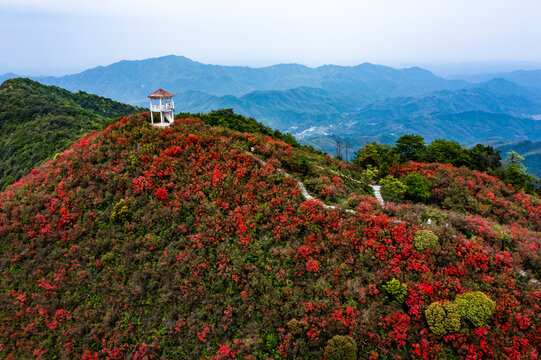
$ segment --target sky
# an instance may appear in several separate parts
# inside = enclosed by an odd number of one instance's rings
[[[27,75],[56,75],[79,72],[85,69],[122,60],[142,59],[173,54],[210,64],[259,66],[294,62],[312,66],[327,64],[352,65],[367,62],[400,67],[414,65],[437,66],[467,63],[482,64],[518,64],[541,67],[540,24],[541,0],[286,0],[191,0],[0,0],[0,74],[11,72]]]

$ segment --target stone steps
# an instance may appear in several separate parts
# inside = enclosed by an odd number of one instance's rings
[[[381,186],[379,185],[370,185],[374,191],[375,195],[376,198],[382,207],[386,206],[385,205],[385,202],[381,195],[380,188],[381,190]]]

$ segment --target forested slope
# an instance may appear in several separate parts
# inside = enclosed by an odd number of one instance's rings
[[[108,119],[131,114],[143,110],[135,107],[110,100],[102,97],[81,92],[75,93],[53,86],[45,86],[29,79],[18,78],[5,81],[0,87],[0,190],[6,187],[30,172],[35,167],[43,161],[64,150],[75,140],[91,130],[100,129]]]

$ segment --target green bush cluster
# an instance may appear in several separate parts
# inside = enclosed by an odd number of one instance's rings
[[[257,133],[270,136],[275,139],[279,139],[295,147],[299,147],[302,146],[298,143],[293,135],[289,133],[282,133],[278,130],[274,130],[269,127],[264,125],[251,117],[246,117],[240,114],[236,114],[232,108],[214,110],[209,113],[180,113],[175,116],[177,118],[193,117],[201,120],[206,124],[212,126],[220,126],[228,128],[234,131]]]
[[[456,298],[454,302],[444,302],[446,303],[433,302],[425,311],[425,316],[430,329],[436,336],[441,336],[459,331],[462,323],[464,321],[475,327],[485,326],[489,318],[493,315],[495,308],[495,302],[482,292],[476,291],[462,294]]]
[[[298,335],[307,330],[308,326],[307,322],[303,320],[291,319],[287,324],[290,331],[293,335]]]
[[[482,292],[477,291],[462,294],[455,299],[455,303],[459,306],[459,310],[462,317],[476,327],[482,326],[486,324],[488,319],[493,315],[495,308],[495,302]]]
[[[369,185],[373,184],[376,177],[379,171],[378,169],[370,165],[367,165],[366,169],[362,171],[360,176],[359,181],[365,185]]]
[[[336,335],[331,339],[327,343],[325,348],[324,355],[325,360],[357,360],[357,347],[355,341],[351,337],[347,336]]]
[[[129,210],[125,200],[121,199],[114,207],[110,217],[110,220],[113,222],[124,223],[128,220]]]
[[[411,173],[406,177],[405,182],[406,188],[407,186],[406,193],[406,197],[411,200],[419,202],[426,202],[430,196],[429,183],[424,177],[420,175],[415,173]]]
[[[433,231],[429,230],[421,230],[416,232],[414,239],[414,244],[415,248],[419,251],[424,251],[425,249],[432,248],[436,247],[439,243],[439,239],[437,235]]]
[[[381,287],[390,295],[397,301],[400,303],[402,303],[407,295],[407,284],[402,283],[398,280],[394,278],[393,279],[389,281]]]
[[[407,186],[405,185],[399,180],[390,175],[389,175],[384,178],[380,180],[379,184],[381,185],[381,194],[383,198],[387,201],[398,201],[403,199],[404,194],[407,190]]]
[[[426,208],[422,219],[424,223],[425,222],[429,219],[430,219],[436,224],[442,224],[447,222],[448,220],[448,215],[444,212],[438,210]]]
[[[422,136],[405,134],[396,140],[395,146],[380,144],[374,142],[366,144],[356,152],[353,161],[364,167],[367,165],[374,165],[380,168],[387,168],[393,163],[399,162],[404,163],[411,160],[419,162],[433,162],[447,164],[452,164],[457,167],[464,166],[480,171],[497,170],[501,170],[501,155],[492,147],[478,144],[472,148],[465,148],[455,141],[451,141],[443,139],[436,139],[427,146]]]
[[[461,323],[461,317],[458,304],[450,302],[441,303],[437,302],[433,302],[425,311],[425,315],[430,329],[435,335],[441,336],[459,331]]]
[[[287,164],[286,164],[290,171],[302,174],[303,175],[308,175],[313,174],[313,172],[310,167],[309,157],[305,155],[297,155],[299,154],[292,156]]]

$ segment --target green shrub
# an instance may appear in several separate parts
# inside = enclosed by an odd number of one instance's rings
[[[290,170],[290,171],[299,173],[304,175],[308,175],[314,173],[311,169],[309,159],[307,156],[299,155],[293,155],[287,165],[290,165],[288,166]]]
[[[425,209],[425,212],[422,219],[425,223],[428,219],[431,219],[433,223],[438,224],[442,224],[447,222],[448,220],[448,215],[444,212],[434,209],[427,209],[429,208]]]
[[[355,341],[351,337],[347,336],[336,335],[331,339],[327,343],[325,348],[324,355],[325,360],[357,360],[357,347]]]
[[[415,248],[419,251],[424,251],[425,249],[432,248],[436,247],[439,243],[439,238],[435,233],[430,230],[421,230],[416,232],[414,239],[414,244]]]
[[[307,330],[308,324],[306,321],[302,320],[292,319],[287,324],[290,331],[293,335],[298,335]]]
[[[403,196],[407,188],[401,181],[397,179],[390,175],[389,175],[382,179],[381,179],[379,183],[381,186],[381,194],[385,201],[397,201],[403,199]]]
[[[128,220],[129,214],[129,210],[125,200],[121,199],[114,207],[112,212],[110,216],[110,220],[113,222],[124,223]]]
[[[436,336],[441,336],[459,331],[461,323],[461,317],[458,304],[448,302],[442,303],[434,302],[425,310],[425,316],[430,329]]]
[[[468,321],[474,326],[477,327],[485,325],[488,319],[493,315],[495,308],[495,302],[482,292],[477,291],[462,294],[455,299],[455,303],[459,306],[459,310],[462,317]]]
[[[398,280],[394,278],[388,282],[384,285],[382,286],[385,291],[390,295],[397,301],[400,303],[402,303],[407,295],[407,284],[403,284]]]
[[[368,185],[373,184],[376,177],[379,171],[378,169],[370,165],[368,165],[366,169],[362,171],[361,175],[360,176],[359,181],[365,185]]]
[[[412,173],[406,177],[405,184],[407,188],[405,193],[408,199],[415,201],[421,202],[425,202],[430,198],[429,183],[425,178],[420,175]]]

